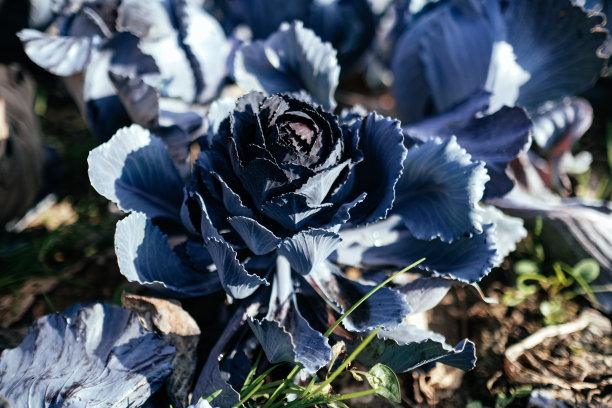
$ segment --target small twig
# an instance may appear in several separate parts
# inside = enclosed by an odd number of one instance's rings
[[[584,329],[593,323],[597,323],[601,320],[592,312],[584,311],[577,320],[567,323],[555,326],[544,327],[528,337],[506,349],[505,356],[508,361],[513,362],[517,360],[524,352],[533,348],[541,343],[546,339],[560,336],[564,336]]]

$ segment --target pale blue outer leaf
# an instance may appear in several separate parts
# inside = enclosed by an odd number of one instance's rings
[[[442,3],[422,17],[400,37],[394,49],[391,64],[394,79],[392,87],[400,117],[403,121],[412,122],[432,113],[443,111],[461,102],[475,92],[484,89],[495,32],[495,19],[500,17],[485,8],[483,1],[479,6],[464,0],[456,0]]]
[[[74,37],[54,36],[48,35],[32,29],[25,29],[17,33],[24,46],[24,50],[30,59],[43,68],[55,75],[62,76],[69,76],[75,74],[84,70],[89,62],[93,51],[96,47],[96,43],[102,40],[94,37]]]
[[[480,209],[477,204],[482,197],[484,185],[488,179],[483,163],[472,161],[470,155],[456,143],[456,138],[452,137],[446,141],[432,140],[421,145],[410,148],[404,164],[404,172],[397,185],[397,198],[392,213],[401,215],[406,226],[416,238],[427,240],[438,238],[445,242],[451,242],[458,238],[477,234],[482,231]]]
[[[480,93],[475,95],[462,104],[442,114],[404,128],[404,132],[408,137],[422,141],[426,141],[434,137],[445,139],[456,136],[458,144],[462,147],[471,155],[473,160],[485,162],[485,166],[490,179],[485,186],[485,198],[499,197],[511,190],[514,184],[505,172],[509,163],[530,146],[532,124],[530,118],[522,108],[511,108],[505,107],[492,114],[477,115],[485,109],[489,99],[487,93]]]
[[[183,48],[189,60],[191,68],[196,79],[196,101],[203,103],[215,98],[228,72],[228,60],[232,46],[227,40],[220,24],[200,6],[189,0],[178,0],[174,2],[174,15],[177,20],[179,34]]]
[[[342,322],[343,326],[350,331],[360,332],[373,329],[379,326],[390,328],[397,327],[410,312],[410,308],[406,301],[405,296],[394,290],[383,287],[372,295]],[[338,267],[327,262],[314,269],[306,278],[320,295],[333,307],[340,313],[344,312],[369,292],[374,286],[363,284],[347,278],[340,272]]]
[[[600,52],[608,35],[602,27],[603,20],[601,15],[586,12],[573,4],[571,0],[520,0],[509,2],[494,0],[473,1],[467,0],[453,0],[441,3],[417,19],[416,23],[403,34],[395,48],[392,65],[395,80],[393,88],[401,118],[412,122],[426,115],[444,110],[466,99],[474,92],[485,88],[493,91],[496,108],[504,104],[525,106],[529,111],[534,111],[546,101],[572,95],[589,87],[600,75],[605,64]],[[404,74],[405,67],[416,67],[417,71]],[[510,52],[496,52],[504,48]],[[415,95],[415,99],[403,95]]]
[[[339,234],[342,239],[342,243],[331,257],[337,263],[360,267],[401,269],[421,258],[425,258],[424,262],[419,265],[419,269],[451,278],[460,281],[470,283],[476,282],[489,273],[497,258],[497,252],[491,225],[484,225],[483,233],[449,243],[436,239],[430,241],[417,239],[404,227],[402,219],[397,216],[393,216],[386,220],[369,226],[342,230]]]
[[[451,286],[455,284],[455,281],[444,278],[435,277],[431,278],[419,278],[398,288],[398,290],[406,296],[406,301],[409,305],[413,314],[425,311],[430,309],[437,305],[447,293]]]
[[[521,86],[517,104],[525,107],[529,110],[534,110],[544,102],[573,95],[590,87],[601,74],[606,62],[598,52],[609,36],[602,26],[604,19],[602,14],[589,14],[579,7],[575,6],[571,0],[516,0],[508,3],[503,14],[506,27],[505,34],[506,41],[512,45],[519,65],[530,74],[530,80]]]
[[[474,345],[471,341],[464,339],[454,347],[446,344],[444,337],[437,333],[420,329],[407,323],[403,323],[393,330],[381,330],[373,341],[357,356],[358,360],[369,365],[380,363],[387,365],[395,372],[403,372],[419,368],[430,368],[436,361],[464,370],[470,370],[475,367],[476,357]],[[354,349],[360,342],[351,340],[346,346],[350,349]]]
[[[141,213],[135,212],[118,222],[115,235],[115,248],[121,273],[130,281],[135,281],[158,290],[171,293],[175,296],[196,296],[208,294],[221,289],[218,275],[214,272],[203,272],[204,268],[196,270],[184,263],[178,255],[170,247],[167,238],[160,229],[152,224],[150,219]],[[208,264],[213,262],[209,259]]]
[[[235,55],[233,75],[238,85],[248,91],[252,90],[261,91],[269,95],[278,92],[297,92],[304,89],[319,103],[328,110],[333,110],[336,105],[334,95],[339,79],[340,68],[336,59],[336,52],[329,43],[323,43],[319,37],[312,31],[303,27],[302,22],[298,21],[289,24],[284,24],[265,41],[256,41],[250,44],[242,46]]]
[[[381,116],[376,113],[370,113],[364,120],[360,134],[359,147],[364,153],[365,159],[355,167],[356,178],[359,182],[359,190],[367,192],[367,196],[351,212],[351,221],[355,223],[368,222],[373,222],[386,217],[396,198],[397,183],[403,171],[403,165],[407,153],[403,143],[403,137],[399,121]]]
[[[205,245],[211,256],[216,266],[222,286],[228,294],[237,299],[243,299],[250,295],[262,285],[269,285],[265,279],[253,274],[248,273],[243,264],[237,259],[237,255],[234,249],[232,249],[226,241],[213,237],[206,240]]]
[[[471,155],[473,160],[484,162],[490,179],[486,184],[484,198],[489,198],[502,196],[511,190],[514,184],[506,173],[507,165],[530,146],[532,122],[523,109],[504,107],[493,114],[473,119],[455,133],[458,143]]]
[[[309,274],[312,270],[326,260],[329,255],[337,248],[341,240],[338,234],[333,232],[321,229],[310,229],[300,232],[289,238],[283,240],[278,250],[278,254],[286,257],[291,265],[292,269],[303,275]]]
[[[161,339],[141,326],[135,313],[113,306],[109,306],[98,303],[81,309],[68,316],[57,314],[42,317],[34,323],[21,345],[17,348],[4,351],[0,358],[0,395],[4,396],[13,407],[98,406],[141,406],[160,387],[171,372],[171,366],[175,351],[174,347],[164,344]]]
[[[277,248],[281,240],[272,233],[271,231],[260,224],[255,220],[247,217],[239,216],[227,218],[232,227],[241,237],[249,249],[256,255],[262,255],[270,252]]]
[[[82,95],[85,106],[86,116],[88,122],[98,137],[104,140],[109,139],[120,127],[129,125],[133,122],[120,100],[115,87],[108,72],[124,76],[131,76],[148,77],[152,80],[156,80],[159,76],[159,70],[153,58],[141,51],[139,38],[129,32],[125,31],[117,33],[105,42],[92,54],[91,59],[85,71],[82,86],[83,91]]]
[[[141,211],[151,218],[160,216],[180,220],[180,210],[183,197],[183,182],[169,155],[166,147],[162,141],[148,131],[137,125],[119,130],[110,140],[91,151],[88,157],[89,171],[89,177],[92,185],[101,195],[116,203],[123,211]]]

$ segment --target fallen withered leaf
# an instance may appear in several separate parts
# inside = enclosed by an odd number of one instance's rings
[[[173,345],[176,349],[176,353],[172,363],[173,372],[167,381],[167,390],[173,407],[186,407],[189,403],[189,394],[195,373],[197,358],[195,353],[201,333],[196,321],[183,309],[179,301],[127,294],[123,292],[121,301],[123,307],[137,312],[144,327],[159,334],[166,342]]]

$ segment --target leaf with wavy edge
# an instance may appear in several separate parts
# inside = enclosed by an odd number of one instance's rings
[[[83,37],[53,36],[31,29],[24,29],[17,34],[24,46],[24,50],[30,59],[43,68],[55,75],[62,76],[69,76],[82,71],[87,67],[92,54],[102,39],[95,37]]]
[[[404,165],[407,152],[403,144],[404,140],[399,121],[379,115],[374,112],[365,117],[361,123],[358,146],[363,151],[364,159],[355,166],[355,180],[359,180],[358,193],[366,192],[367,196],[350,211],[352,223],[367,223],[386,218],[396,199],[397,183],[404,170]],[[359,121],[350,126],[355,126]]]
[[[463,282],[470,283],[476,282],[489,273],[497,258],[497,250],[491,225],[483,225],[483,233],[469,238],[465,238],[449,243],[436,239],[430,241],[417,239],[403,225],[402,217],[393,216],[385,220],[368,226],[344,229],[339,232],[342,242],[330,259],[342,264],[362,267],[390,269],[400,269],[423,257],[425,261],[419,265],[418,269],[444,276]]]
[[[474,161],[483,161],[490,179],[486,184],[484,198],[492,198],[502,196],[511,190],[514,184],[505,172],[509,163],[530,146],[532,124],[531,120],[525,111],[520,107],[511,108],[505,107],[496,112],[488,114],[484,113],[489,102],[489,93],[482,92],[474,95],[460,105],[448,111],[404,128],[404,132],[407,138],[425,142],[436,137],[446,140],[453,136],[457,138],[457,143],[469,153]]]
[[[482,197],[484,186],[489,178],[482,162],[473,162],[469,154],[456,143],[456,138],[452,137],[446,141],[432,140],[409,149],[404,164],[404,172],[397,185],[397,199],[391,212],[402,216],[403,222],[416,238],[427,240],[438,238],[445,242],[451,242],[456,239],[482,233],[481,210],[477,205]]]
[[[134,281],[157,290],[170,293],[175,296],[198,296],[208,294],[221,289],[219,278],[215,272],[205,272],[193,269],[182,261],[178,254],[171,249],[167,238],[158,227],[154,226],[145,214],[135,212],[118,222],[115,235],[115,248],[121,273],[130,281]]]
[[[305,89],[314,99],[328,110],[333,110],[336,105],[334,94],[339,81],[340,68],[336,58],[336,52],[329,43],[325,43],[311,30],[304,27],[302,22],[296,21],[290,24],[285,23],[275,32],[264,41],[257,41],[243,46],[237,51],[234,61],[233,74],[238,85],[243,89],[248,91],[253,90],[264,92],[269,95],[280,92],[298,92]]]
[[[222,286],[228,294],[237,299],[242,299],[247,297],[257,290],[260,286],[269,284],[267,280],[258,276],[259,275],[249,273],[241,262],[237,258],[237,253],[229,245],[226,241],[213,237],[205,240],[205,247],[209,252],[216,266]]]
[[[277,253],[284,256],[288,259],[292,269],[303,275],[307,275],[315,268],[325,261],[328,257],[337,247],[340,243],[341,239],[336,233],[322,229],[310,229],[300,232],[291,237],[285,239],[281,242]]]
[[[183,195],[183,182],[169,155],[167,148],[162,141],[147,130],[137,125],[133,125],[127,128],[120,129],[109,141],[92,150],[88,157],[90,183],[101,195],[114,202],[124,211],[140,211],[152,218],[162,216],[180,221],[180,211]]]
[[[470,370],[475,367],[476,357],[474,344],[465,338],[454,347],[447,344],[443,336],[437,333],[420,329],[407,323],[403,323],[393,330],[381,330],[373,341],[357,356],[357,360],[369,365],[380,363],[387,365],[395,372],[406,372],[420,367],[427,369],[437,362],[443,363],[464,370]],[[355,348],[360,341],[348,341],[347,346],[349,350]]]
[[[276,249],[281,241],[280,238],[276,237],[270,230],[260,224],[254,219],[242,216],[237,216],[235,217],[229,217],[228,221],[233,228],[240,236],[250,250],[256,255],[262,255],[270,252]]]

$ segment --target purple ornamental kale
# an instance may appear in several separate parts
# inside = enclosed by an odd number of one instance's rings
[[[232,322],[247,322],[271,362],[296,361],[310,374],[329,362],[332,348],[323,334],[330,322],[367,293],[385,276],[384,272],[404,267],[422,257],[428,258],[418,269],[424,276],[420,281],[393,288],[381,288],[342,323],[350,338],[362,335],[381,325],[385,328],[376,341],[378,349],[392,348],[380,358],[396,359],[395,369],[403,371],[439,360],[468,370],[474,363],[473,344],[465,341],[453,349],[434,333],[419,331],[403,322],[407,314],[432,307],[455,281],[473,283],[489,272],[496,258],[494,226],[484,223],[478,204],[488,178],[483,163],[476,162],[453,140],[431,140],[407,149],[399,122],[373,113],[364,115],[349,111],[338,117],[300,96],[251,93],[240,98],[231,112],[223,114],[216,108],[210,111],[224,119],[209,117],[212,127],[207,139],[203,138],[201,148],[188,182],[180,176],[163,143],[150,132],[135,125],[119,131],[110,141],[91,151],[89,158],[91,185],[130,214],[117,225],[115,244],[121,272],[129,279],[180,297],[202,295],[223,288],[240,306]],[[229,353],[221,368],[216,359],[234,336],[244,338],[244,326],[231,322],[210,356],[195,391],[198,396],[224,388],[222,406],[235,404],[232,388],[221,378],[243,364],[235,361],[245,352]],[[394,355],[419,348],[427,343],[423,358],[397,360]],[[340,265],[362,267],[363,278],[355,281],[345,276]]]

